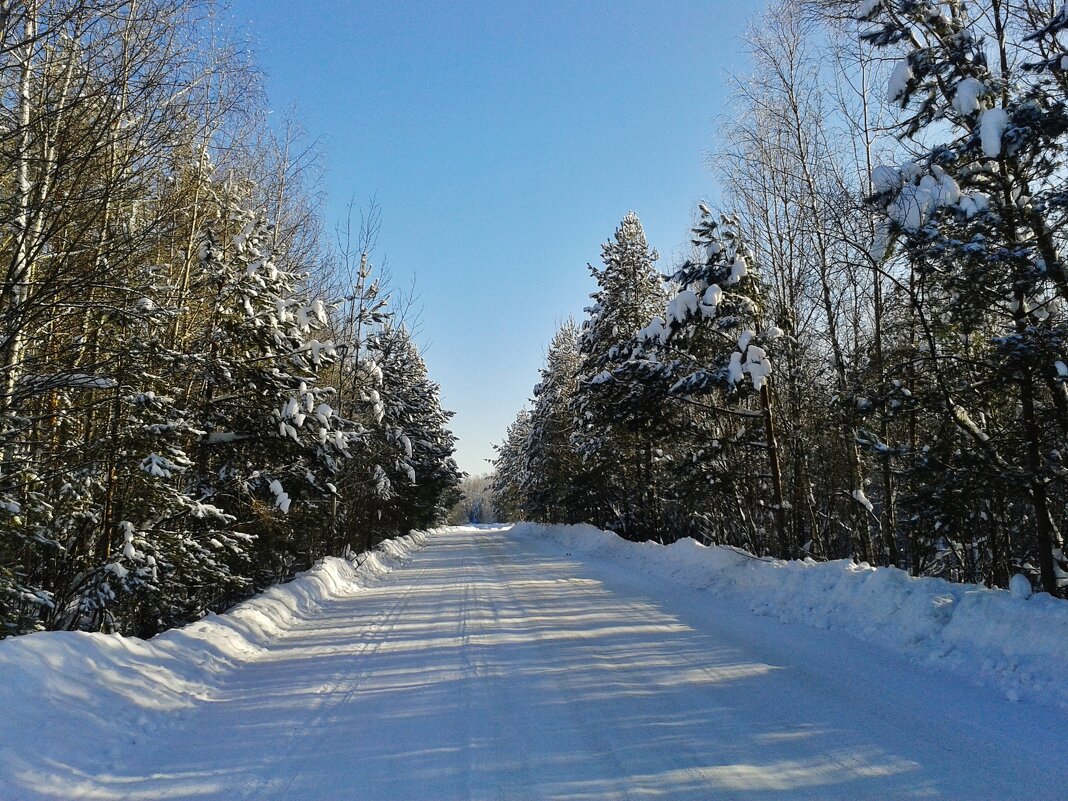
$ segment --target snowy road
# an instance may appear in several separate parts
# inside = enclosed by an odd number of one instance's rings
[[[765,799],[1051,799],[1064,797],[1059,775],[1068,755],[1061,716],[926,670],[838,633],[785,625],[709,598],[566,553],[561,547],[503,531],[452,529],[434,537],[408,563],[365,590],[334,601],[225,680],[215,696],[114,752],[114,763],[92,776],[56,767],[46,775],[21,778],[44,798],[313,800],[318,799]]]

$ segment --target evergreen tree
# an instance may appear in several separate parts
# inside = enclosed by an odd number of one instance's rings
[[[503,442],[495,447],[497,455],[493,463],[495,472],[492,487],[494,514],[498,520],[517,522],[526,519],[527,505],[523,489],[526,478],[527,461],[526,456],[532,425],[531,414],[528,409],[522,409],[508,428]]]
[[[572,445],[574,422],[571,406],[575,393],[579,362],[577,325],[570,318],[560,328],[550,344],[540,382],[535,386],[529,433],[524,451],[523,492],[527,519],[552,523],[575,523],[584,519],[587,498],[583,485],[587,483],[580,460]]]
[[[589,316],[583,325],[580,342],[579,381],[572,408],[576,417],[574,443],[587,473],[594,478],[587,511],[592,522],[618,530],[622,535],[637,539],[652,537],[657,531],[655,490],[655,417],[637,416],[620,419],[618,405],[618,389],[612,370],[626,363],[631,356],[635,335],[663,308],[666,298],[662,278],[653,266],[659,255],[649,247],[638,216],[630,211],[602,250],[602,268],[589,266],[599,288],[590,296],[595,303],[586,309]]]
[[[881,167],[873,176],[876,204],[885,211],[888,239],[899,242],[914,271],[913,306],[921,336],[921,366],[930,387],[919,400],[943,421],[943,439],[920,443],[913,464],[926,477],[925,519],[948,533],[944,546],[962,545],[962,532],[989,525],[992,509],[982,502],[969,507],[968,499],[1015,498],[997,516],[1006,523],[999,541],[979,544],[985,559],[1003,559],[1011,541],[1023,537],[1028,544],[1023,561],[1037,560],[1042,588],[1053,594],[1068,580],[1061,557],[1062,540],[1053,518],[1054,499],[1064,495],[1063,445],[1068,429],[1064,379],[1058,366],[1066,363],[1068,275],[1059,249],[1066,223],[1064,154],[1068,125],[1060,65],[1049,58],[1019,66],[1029,38],[1050,54],[1057,51],[1058,17],[1042,30],[1027,29],[1026,18],[1012,3],[950,3],[941,8],[926,2],[885,0],[863,11],[873,26],[863,36],[883,49],[905,44],[906,52],[890,77],[888,97],[904,111],[903,130],[921,148],[919,158],[899,168]],[[990,25],[991,40],[981,37],[981,25]],[[1009,578],[1007,564],[998,579]],[[1012,404],[1007,414],[998,401]]]
[[[370,349],[382,371],[383,378],[381,394],[382,412],[379,431],[382,435],[382,458],[373,466],[371,474],[384,484],[388,480],[390,492],[379,499],[389,502],[380,507],[379,524],[385,528],[380,537],[390,536],[401,527],[424,528],[441,522],[449,508],[456,502],[461,475],[454,461],[455,437],[446,427],[453,414],[441,408],[439,386],[428,378],[426,366],[406,326],[385,325],[372,339]]]
[[[700,220],[693,231],[693,244],[700,257],[685,261],[672,278],[679,291],[666,307],[665,314],[642,332],[643,339],[666,346],[660,374],[674,380],[667,394],[684,399],[710,398],[713,402],[704,409],[726,417],[719,436],[707,440],[702,432],[691,446],[693,469],[700,462],[708,462],[708,481],[724,491],[718,505],[733,508],[735,499],[748,494],[750,504],[737,503],[738,507],[767,508],[772,512],[776,534],[775,553],[789,555],[793,547],[788,541],[770,382],[771,352],[783,331],[763,319],[761,280],[736,220],[725,216],[717,223],[709,209],[702,204]],[[770,476],[756,487],[749,484],[739,463],[744,460],[736,448],[749,445],[754,436],[767,454]],[[754,396],[757,409],[746,401]]]

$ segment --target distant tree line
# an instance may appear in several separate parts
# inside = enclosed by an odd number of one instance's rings
[[[459,489],[460,498],[450,511],[448,522],[454,525],[477,524],[484,524],[497,522],[496,511],[493,495],[492,487],[494,479],[492,475],[483,475],[479,476],[467,476],[461,481]]]
[[[702,202],[693,227],[691,251],[662,277],[637,216],[629,214],[605,246],[586,320],[564,325],[553,340],[529,409],[522,410],[497,451],[495,497],[499,515],[549,522],[591,522],[636,540],[690,537],[787,558],[851,558],[925,574],[1003,587],[1018,572],[1049,593],[1062,594],[1068,581],[1063,541],[1068,509],[1068,272],[1064,255],[1068,206],[1067,7],[1030,0],[825,0],[773,5],[748,35],[754,71],[737,79],[734,118],[722,129],[723,147],[712,159],[722,187],[721,214]]]
[[[80,628],[147,635],[229,605],[327,556],[370,546],[385,537],[440,520],[455,499],[454,437],[410,330],[391,308],[368,259],[378,222],[373,208],[358,231],[343,228],[336,247],[325,240],[314,187],[315,157],[294,124],[270,126],[256,68],[206,5],[185,0],[25,0],[0,7],[0,429],[0,636],[40,629]]]

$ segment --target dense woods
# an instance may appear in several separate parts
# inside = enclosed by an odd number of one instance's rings
[[[436,522],[454,501],[458,477],[448,419],[405,320],[392,310],[369,259],[378,222],[372,209],[358,230],[343,228],[337,240],[323,228],[315,182],[315,154],[294,123],[270,124],[255,65],[208,5],[171,0],[25,0],[0,7],[0,264],[0,636],[43,628],[76,628],[149,634],[220,608],[311,565],[320,556],[368,547],[384,537]]]
[[[666,268],[648,244],[637,215],[628,214],[604,248],[603,265],[592,268],[597,287],[582,325],[567,323],[553,341],[530,407],[521,411],[498,450],[494,496],[500,514],[547,522],[589,521],[637,540],[687,537],[789,558],[849,558],[957,580],[1004,586],[1018,573],[1051,594],[1062,594],[1068,581],[1062,538],[1068,514],[1068,269],[1064,259],[1068,164],[1068,51],[1063,43],[1068,10],[1045,0],[866,0],[775,4],[749,31],[752,73],[736,77],[735,103],[712,161],[720,189],[716,204],[698,204],[689,257]]]

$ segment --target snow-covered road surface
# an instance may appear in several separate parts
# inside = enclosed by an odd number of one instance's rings
[[[4,801],[35,799],[399,800],[510,799],[948,799],[1005,801],[1063,798],[1068,749],[1064,715],[1030,703],[1012,703],[997,693],[917,665],[843,634],[778,623],[700,592],[669,587],[654,579],[569,553],[559,545],[501,530],[455,528],[437,534],[405,564],[369,587],[331,601],[224,679],[209,698],[113,747],[110,761],[91,771],[54,761],[45,768],[0,778]]]

